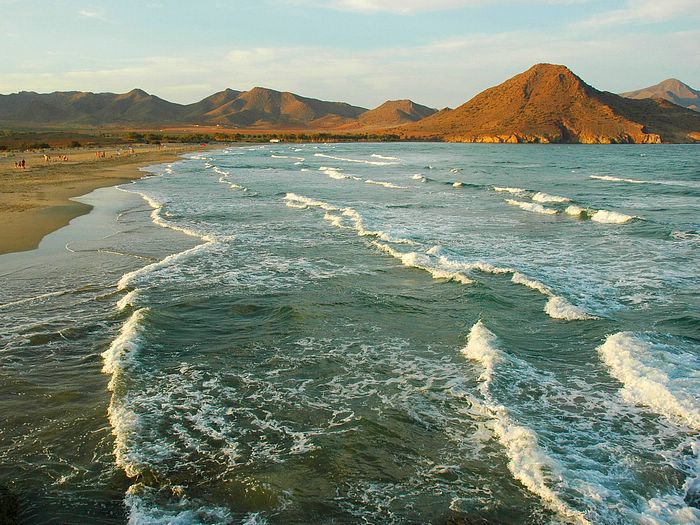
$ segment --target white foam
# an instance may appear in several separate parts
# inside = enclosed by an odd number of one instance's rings
[[[141,322],[148,310],[147,308],[142,308],[134,311],[127,321],[123,324],[118,335],[111,344],[109,348],[101,354],[103,361],[102,373],[112,374],[113,378],[109,385],[109,389],[113,391],[114,383],[114,375],[118,373],[124,367],[124,363],[133,359],[134,355],[140,347],[141,342],[140,340]]]
[[[287,193],[284,198],[288,207],[304,209],[311,207],[316,207],[324,210],[328,212],[339,212],[341,215],[350,219],[353,228],[359,236],[367,236],[374,237],[387,242],[402,244],[417,244],[412,240],[392,236],[386,232],[378,230],[370,230],[365,227],[363,218],[355,209],[348,207],[340,207],[332,205],[326,202],[317,200],[291,193]],[[345,227],[342,221],[338,217],[331,214],[327,214],[324,218],[337,227]]]
[[[321,166],[319,170],[331,178],[339,180],[349,178],[341,173],[340,174],[340,169],[337,168]]]
[[[550,208],[546,208],[540,204],[533,203],[515,200],[511,199],[507,199],[506,202],[511,205],[519,207],[524,210],[536,213],[544,214],[549,215],[553,215],[558,213],[558,211]]]
[[[587,320],[598,319],[596,317],[571,304],[564,298],[557,296],[551,296],[545,306],[544,310],[551,318],[570,321],[577,320]]]
[[[371,165],[379,166],[394,165],[399,163],[395,161],[371,161],[359,159],[353,159],[341,157],[334,156],[320,153],[317,153],[313,156],[318,157],[347,162],[355,163],[359,163]]]
[[[654,182],[645,181],[636,179],[613,177],[615,176],[599,175],[591,175],[590,178],[600,180],[614,182],[623,182],[637,184],[649,184]]]
[[[368,184],[383,186],[384,187],[394,189],[405,189],[405,187],[396,185],[388,182],[372,180],[373,179],[367,179],[364,181]]]
[[[439,256],[440,264],[444,267],[454,269],[460,269],[466,271],[475,270],[495,275],[512,273],[511,281],[515,284],[523,285],[536,291],[549,298],[544,308],[544,312],[551,317],[555,319],[570,320],[587,320],[596,319],[598,318],[571,304],[565,299],[556,295],[544,284],[528,277],[514,269],[495,266],[489,263],[479,261],[475,262],[466,262],[454,261],[446,256]],[[439,247],[433,247],[429,251],[438,249],[433,253],[439,253]]]
[[[680,358],[674,368],[680,372],[686,372],[680,377],[671,377],[662,369],[647,364],[659,360],[668,361],[673,357],[660,349],[656,349],[647,341],[630,332],[621,332],[607,337],[606,341],[598,349],[599,355],[608,368],[611,375],[623,384],[622,395],[630,403],[647,406],[656,412],[672,420],[680,420],[695,430],[700,430],[700,404],[697,395],[700,390],[700,374],[686,367]]]
[[[504,187],[494,186],[493,189],[497,192],[504,192],[513,194],[518,195],[522,195],[526,193],[526,190],[520,188],[514,187]]]
[[[565,209],[565,213],[572,216],[577,217],[582,217],[586,215],[587,214],[587,210],[578,206],[574,205],[570,205]]]
[[[536,202],[543,203],[557,203],[570,202],[570,198],[560,196],[552,195],[542,192],[537,192],[532,196],[532,200]]]
[[[507,408],[496,401],[491,393],[491,388],[498,366],[508,359],[498,347],[498,340],[494,333],[487,329],[480,319],[469,331],[467,346],[462,349],[462,354],[470,360],[478,362],[483,368],[480,378],[479,390],[485,401],[484,409],[494,420],[493,430],[495,435],[505,450],[509,460],[508,467],[512,475],[532,493],[538,496],[550,508],[569,521],[580,524],[590,523],[582,513],[569,507],[550,486],[554,481],[562,479],[562,470],[558,463],[540,447],[536,432],[513,421]]]
[[[137,277],[168,266],[173,262],[177,260],[200,252],[218,243],[214,241],[209,241],[209,242],[202,244],[175,254],[170,255],[159,261],[125,274],[121,277],[117,284],[117,289],[122,290],[131,284]]]
[[[227,175],[224,175],[219,178],[219,182],[225,184],[226,184],[232,189],[238,190],[246,192],[249,190],[245,187],[232,182],[227,179]]]
[[[120,311],[124,309],[130,305],[134,305],[136,297],[138,294],[138,289],[134,289],[129,292],[120,299],[117,303],[117,307]]]
[[[610,224],[624,224],[632,221],[636,217],[616,212],[604,210],[599,210],[594,212],[591,216],[591,220],[601,223]]]
[[[137,433],[140,423],[138,416],[121,402],[121,396],[116,393],[117,383],[127,367],[133,362],[141,346],[141,321],[148,310],[144,308],[135,311],[123,325],[118,335],[107,350],[102,353],[103,361],[102,373],[112,374],[107,388],[113,393],[108,410],[108,417],[115,440],[114,447],[115,460],[118,466],[123,469],[128,477],[135,477],[141,472],[140,462],[131,457],[129,451],[129,440],[131,436]]]
[[[391,156],[385,156],[377,154],[372,154],[371,157],[385,160],[400,160],[399,158]]]
[[[301,157],[294,156],[278,155],[273,154],[272,153],[271,158],[280,159],[289,159],[298,161],[300,163],[305,161],[305,158]]]
[[[138,482],[130,487],[124,499],[124,503],[128,511],[128,520],[127,525],[198,525],[202,524],[215,525],[227,525],[234,523],[232,514],[223,507],[208,506],[187,497],[184,487],[176,486],[163,487],[157,494],[155,490]],[[262,521],[257,515],[250,515],[241,523],[245,525],[263,525],[267,523],[264,519]],[[166,504],[163,501],[163,494],[169,488],[172,492]]]
[[[463,185],[463,183],[461,182],[455,182],[451,185],[456,188],[464,186]]]
[[[516,284],[520,284],[537,291],[546,296],[552,296],[553,294],[550,289],[540,282],[527,277],[521,273],[516,271],[513,274],[511,281]]]
[[[374,241],[373,244],[385,253],[399,260],[404,266],[423,270],[429,272],[434,279],[441,279],[458,282],[465,285],[469,285],[475,282],[461,272],[451,271],[442,268],[437,264],[428,256],[422,253],[414,252],[403,253],[385,244]]]
[[[425,182],[427,182],[427,179],[423,176],[419,174],[415,174],[411,177],[413,180],[417,180],[424,183]]]
[[[191,229],[174,224],[162,218],[160,214],[163,204],[144,193],[125,189],[125,191],[139,194],[153,209],[151,215],[151,221],[162,227],[181,232],[189,236],[196,237],[206,242],[212,242],[216,240],[213,237],[196,231]]]

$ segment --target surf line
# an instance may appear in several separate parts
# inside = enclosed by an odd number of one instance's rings
[[[134,483],[125,494],[125,503],[132,514],[138,510],[133,498],[133,493],[140,485],[138,478],[148,472],[149,467],[135,445],[135,440],[142,428],[141,419],[129,402],[128,389],[131,372],[136,365],[138,356],[144,346],[144,324],[150,312],[149,307],[136,307],[123,324],[117,336],[101,355],[103,362],[102,372],[110,377],[107,389],[112,393],[108,410],[108,418],[114,438],[114,449],[115,463]],[[152,208],[151,219],[154,224],[198,238],[204,242],[193,247],[168,256],[161,260],[124,274],[116,285],[118,292],[133,288],[115,304],[119,311],[138,304],[139,287],[134,286],[142,276],[172,265],[178,261],[204,251],[231,238],[220,238],[200,233],[192,229],[177,225],[163,218],[161,212],[163,205],[144,193],[117,187],[122,191],[139,194]]]
[[[455,261],[444,255],[440,246],[435,246],[424,252],[402,252],[385,243],[412,245],[420,244],[409,239],[394,237],[380,230],[374,231],[365,228],[362,216],[352,208],[339,206],[291,193],[287,193],[284,198],[288,207],[301,209],[318,208],[325,211],[324,220],[339,228],[347,228],[344,218],[349,218],[353,224],[349,228],[357,231],[358,235],[374,237],[373,245],[383,252],[397,259],[405,266],[424,270],[431,274],[434,279],[443,279],[467,285],[476,283],[465,272],[477,271],[493,274],[512,274],[511,282],[533,289],[548,298],[543,311],[554,319],[571,321],[576,320],[590,320],[598,318],[569,303],[565,298],[557,295],[541,282],[529,278],[515,269],[498,267],[484,262],[466,262]]]
[[[507,466],[513,477],[517,480],[529,491],[537,496],[552,510],[562,517],[579,525],[592,525],[582,512],[571,508],[550,485],[552,479],[563,479],[561,466],[539,444],[536,432],[513,421],[507,408],[496,400],[491,392],[491,388],[498,366],[508,361],[508,356],[499,347],[497,337],[480,320],[472,326],[468,336],[467,345],[460,351],[466,358],[481,365],[478,389],[484,402],[483,409],[492,419],[494,433],[500,443],[504,448],[509,461]],[[479,401],[471,400],[478,406]]]

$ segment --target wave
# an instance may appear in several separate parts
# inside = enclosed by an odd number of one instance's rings
[[[469,332],[467,346],[462,349],[462,354],[468,359],[479,363],[483,367],[478,388],[484,400],[485,412],[494,419],[494,433],[505,450],[509,460],[508,467],[513,477],[545,503],[548,507],[566,519],[579,524],[590,524],[584,514],[568,506],[550,485],[563,478],[561,466],[538,444],[538,435],[534,430],[513,421],[507,408],[495,400],[490,391],[498,366],[507,360],[507,356],[499,349],[497,337],[480,320],[474,324]]]
[[[536,202],[543,203],[557,203],[570,202],[571,200],[570,198],[553,195],[548,194],[543,192],[537,192],[532,196],[532,200]]]
[[[510,199],[506,199],[505,202],[511,205],[519,207],[524,210],[536,213],[544,214],[549,215],[554,215],[558,213],[558,211],[554,209],[550,208],[546,208],[540,204],[532,203]]]
[[[399,164],[399,162],[393,161],[371,161],[359,159],[352,159],[340,157],[319,153],[313,155],[316,157],[326,158],[341,161],[355,163],[360,163],[369,165],[382,166]]]
[[[635,179],[625,178],[603,175],[591,175],[590,178],[600,180],[614,182],[623,182],[637,184],[653,184],[656,182],[651,181],[647,181]]]
[[[378,181],[370,179],[366,179],[364,182],[368,184],[381,186],[392,189],[405,189],[405,187],[403,186],[399,186],[392,183],[382,181]]]
[[[2,304],[0,304],[0,310],[3,309],[12,307],[33,302],[38,301],[52,297],[56,297],[60,296],[65,295],[72,292],[74,290],[62,290],[60,291],[51,292],[35,296],[17,300]]]
[[[142,462],[134,458],[129,451],[129,440],[132,435],[138,432],[139,423],[138,416],[122,402],[123,392],[118,392],[118,385],[126,369],[132,364],[142,344],[142,322],[148,310],[144,308],[135,311],[123,325],[117,337],[106,351],[102,353],[103,363],[102,373],[112,375],[107,387],[113,394],[108,410],[108,416],[115,439],[114,452],[117,465],[130,477],[136,477],[142,470]]]
[[[429,180],[425,177],[419,174],[414,174],[410,179],[417,180],[424,183],[428,181]]]
[[[128,525],[148,525],[165,524],[190,525],[228,525],[234,522],[233,517],[227,508],[208,506],[189,498],[184,494],[183,487],[177,486],[169,486],[157,490],[139,483],[131,486],[127,493],[124,503],[128,510],[129,518]],[[262,525],[268,522],[264,520],[255,520],[251,514],[246,521],[240,522],[244,525]]]
[[[580,207],[575,205],[569,205],[564,212],[568,215],[581,218],[583,217],[587,217],[588,213],[586,209]]]
[[[620,332],[607,337],[606,341],[597,349],[602,360],[608,368],[611,375],[623,384],[622,394],[624,399],[633,404],[643,405],[672,420],[680,420],[695,430],[700,430],[700,404],[696,395],[700,388],[700,364],[695,357],[688,355],[675,356],[670,353],[654,347],[650,342],[631,332]],[[668,374],[669,368],[679,373],[674,376]],[[693,369],[690,365],[694,360],[697,366]],[[660,363],[658,368],[650,363]]]
[[[643,336],[630,332],[620,332],[609,336],[597,350],[610,375],[622,383],[621,397],[630,404],[643,406],[673,422],[680,423],[697,432],[700,428],[700,403],[696,394],[700,389],[700,361],[695,355],[687,353],[674,353],[665,345],[654,345]],[[700,441],[691,436],[691,442],[685,445],[691,449],[694,459],[683,485],[684,496],[675,493],[653,498],[646,502],[642,515],[651,523],[700,523],[700,510],[694,508],[700,500]]]
[[[453,183],[452,186],[456,188],[461,187],[465,184],[463,183],[458,181]]]
[[[591,220],[601,223],[610,224],[624,224],[629,222],[635,219],[636,217],[624,214],[618,212],[603,210],[598,210],[591,213],[590,216]]]
[[[306,158],[293,156],[279,155],[272,154],[270,158],[281,159],[288,159],[295,160],[301,163],[305,161],[305,159]]]
[[[384,160],[393,160],[397,161],[400,160],[399,158],[391,156],[384,156],[377,154],[372,154],[371,156],[372,158],[376,158]]]
[[[406,253],[400,252],[385,244],[375,241],[372,243],[383,252],[399,260],[404,266],[423,270],[429,272],[434,279],[441,279],[458,282],[465,285],[474,284],[474,281],[462,273],[458,272],[445,270],[434,263],[432,259],[424,254],[416,252],[410,252]]]
[[[493,186],[494,191],[499,192],[504,192],[513,194],[518,195],[523,195],[527,193],[526,190],[520,188],[514,187],[505,187]]]
[[[214,166],[211,170],[222,176],[218,180],[221,184],[226,184],[232,189],[239,190],[245,192],[249,192],[248,188],[232,182],[228,178],[231,173]]]
[[[445,267],[453,269],[472,270],[476,270],[486,273],[497,275],[511,273],[512,275],[511,282],[524,286],[537,291],[549,299],[544,308],[544,312],[552,318],[570,321],[577,320],[593,320],[598,318],[590,314],[568,302],[565,298],[554,294],[547,286],[540,282],[529,278],[520,272],[510,268],[499,267],[483,262],[472,262],[466,263],[454,261],[445,256],[439,256],[439,262]],[[434,247],[426,253],[439,253],[439,247]]]
[[[216,240],[213,237],[196,231],[192,229],[180,226],[173,223],[162,218],[160,211],[162,210],[163,204],[144,193],[134,190],[129,190],[125,188],[118,188],[130,193],[135,193],[141,196],[152,208],[151,219],[153,223],[165,228],[180,232],[186,235],[198,238],[206,242],[212,242]]]
[[[337,168],[321,166],[319,169],[321,172],[334,179],[340,180],[349,178],[349,177],[340,173],[341,170]]]
[[[374,237],[384,241],[399,244],[417,244],[413,241],[405,238],[395,237],[388,233],[380,230],[370,230],[365,227],[363,218],[355,209],[348,207],[338,207],[326,202],[317,200],[291,193],[287,193],[284,198],[288,207],[303,209],[314,207],[322,209],[328,212],[335,212],[340,214],[340,216],[332,214],[326,213],[324,219],[337,227],[345,228],[343,217],[348,219],[351,223],[351,228],[355,230],[359,236],[363,236]]]

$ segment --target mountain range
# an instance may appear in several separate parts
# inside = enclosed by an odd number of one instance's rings
[[[700,142],[700,115],[697,111],[698,92],[677,80],[672,79],[646,89],[621,95],[598,90],[587,84],[564,65],[537,64],[526,71],[481,93],[457,108],[438,111],[409,100],[390,100],[372,110],[340,102],[329,102],[259,87],[247,91],[223,90],[193,104],[176,104],[137,89],[124,94],[77,92],[58,92],[43,94],[24,92],[0,96],[0,127],[131,127],[154,128],[167,127],[216,126],[229,129],[279,131],[304,130],[344,132],[374,131],[396,134],[405,139],[417,138],[464,142],[506,142],[627,143]]]
[[[671,78],[653,86],[634,91],[627,92],[620,94],[624,97],[634,99],[657,98],[662,98],[681,106],[700,112],[700,91],[694,89],[679,80]]]

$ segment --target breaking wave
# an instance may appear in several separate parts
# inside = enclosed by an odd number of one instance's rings
[[[572,201],[569,198],[560,196],[552,195],[542,192],[537,192],[532,196],[532,200],[536,202],[543,203],[562,203]]]
[[[590,524],[583,513],[571,508],[551,486],[563,477],[561,466],[539,445],[537,432],[527,427],[517,424],[512,418],[507,407],[499,403],[491,393],[491,386],[499,365],[507,361],[507,357],[498,347],[497,337],[480,320],[470,328],[467,346],[462,349],[462,354],[468,359],[479,363],[483,369],[479,379],[479,391],[482,395],[484,412],[494,419],[494,433],[505,450],[509,460],[508,467],[514,478],[539,498],[555,512],[569,521],[579,524]]]
[[[624,399],[630,403],[647,406],[656,412],[672,420],[680,420],[693,429],[700,430],[700,405],[697,395],[700,390],[700,363],[696,357],[690,354],[674,354],[660,347],[656,347],[644,338],[630,332],[621,332],[607,337],[606,341],[598,349],[599,354],[612,375],[623,384],[622,394]],[[653,362],[660,366],[653,366]]]
[[[353,159],[341,157],[334,156],[321,153],[317,153],[313,156],[318,157],[347,162],[365,164],[369,165],[382,166],[399,164],[399,162],[393,161],[373,161],[358,159]]]
[[[592,211],[590,215],[591,220],[601,223],[608,224],[624,224],[629,222],[635,219],[636,217],[624,214],[618,212],[603,210],[598,210],[596,211]]]
[[[349,207],[341,207],[335,206],[326,202],[312,199],[292,193],[287,193],[284,198],[285,202],[288,207],[303,209],[314,207],[322,209],[328,212],[336,212],[334,213],[326,213],[323,218],[338,228],[346,228],[345,223],[346,218],[351,224],[350,228],[354,229],[359,236],[375,237],[381,240],[388,242],[400,244],[416,244],[413,240],[393,236],[386,232],[379,230],[369,230],[365,226],[363,217],[355,210]]]
[[[536,213],[544,214],[549,215],[554,215],[558,213],[558,211],[554,209],[550,208],[546,208],[540,204],[521,201],[516,200],[512,199],[507,199],[505,202],[511,205],[519,207],[524,210]]]

